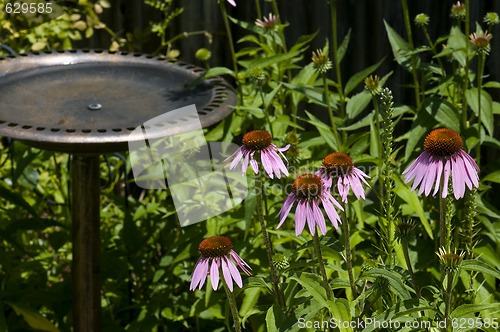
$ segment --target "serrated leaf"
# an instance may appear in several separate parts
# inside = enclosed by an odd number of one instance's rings
[[[409,71],[411,71],[411,57],[410,52],[411,50],[408,43],[384,20],[384,23],[390,44],[395,58],[398,63],[404,68]]]
[[[500,271],[491,266],[485,262],[476,259],[474,260],[466,260],[462,261],[461,265],[460,265],[463,270],[474,271],[482,272],[483,273],[494,277],[498,279],[500,279]]]
[[[339,143],[335,138],[335,137],[330,127],[328,126],[320,120],[307,111],[305,111],[307,115],[310,119],[308,122],[315,126],[320,134],[320,135],[325,141],[334,151],[338,151]]]
[[[362,70],[351,76],[347,83],[346,82],[345,90],[344,94],[347,95],[352,91],[360,84],[364,81],[364,79],[378,69],[385,59],[382,59],[377,63]]]
[[[363,91],[351,97],[347,103],[346,108],[346,112],[349,119],[353,119],[359,115],[362,111],[366,109],[372,99],[372,97],[370,93],[366,91]]]
[[[351,29],[349,29],[342,42],[339,46],[337,50],[337,54],[335,55],[340,63],[343,59],[346,53],[350,41]]]
[[[465,94],[467,102],[470,107],[477,116],[479,115],[479,111],[481,111],[481,120],[482,124],[488,132],[491,137],[494,129],[493,106],[493,102],[491,97],[487,91],[481,90],[481,99],[479,105],[479,90],[476,88],[466,90]]]
[[[328,307],[325,289],[322,286],[322,281],[320,277],[316,274],[305,272],[297,272],[296,274],[289,277],[289,279],[297,281],[300,285],[308,291],[311,296],[323,306]]]
[[[454,309],[450,315],[451,317],[456,319],[466,317],[477,312],[480,312],[484,310],[493,309],[498,309],[498,303],[491,303],[489,304],[463,304]]]
[[[394,271],[387,270],[378,268],[374,268],[364,273],[363,273],[362,277],[367,278],[371,278],[375,279],[377,277],[385,277],[389,282],[390,287],[397,296],[404,300],[405,300],[410,298],[410,294],[407,288],[403,282],[403,277],[399,274]]]
[[[460,132],[460,120],[458,116],[458,112],[453,106],[453,105],[446,101],[435,97],[431,97],[426,100],[423,106],[427,113],[437,120],[440,123],[444,126],[457,132]]]

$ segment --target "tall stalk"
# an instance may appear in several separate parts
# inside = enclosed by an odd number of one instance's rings
[[[229,304],[231,313],[233,318],[233,322],[234,330],[237,332],[241,332],[241,326],[236,301],[234,295],[229,289],[224,278],[221,278],[222,283],[224,287]]]
[[[257,204],[257,212],[262,234],[266,249],[267,256],[270,268],[271,275],[273,284],[273,290],[276,304],[283,308],[284,308],[284,300],[281,293],[279,289],[279,280],[273,262],[273,253],[271,243],[267,232],[266,225],[263,214],[262,198],[263,188],[263,184],[259,174],[255,174],[255,185]]]
[[[328,277],[327,276],[322,253],[321,246],[318,234],[319,229],[318,231],[317,229],[315,233],[313,236],[313,240],[317,258],[318,260],[320,272],[321,275],[323,280],[323,287],[325,288],[327,299],[331,301],[333,298],[333,293],[328,281]]]
[[[411,54],[412,75],[415,93],[416,104],[417,110],[420,110],[421,106],[420,84],[419,83],[417,63],[416,54]],[[407,2],[407,0],[402,0],[403,13],[404,17],[406,31],[407,33],[408,43],[412,52],[414,49],[414,45],[412,33],[411,24]]]
[[[349,221],[347,213],[348,206],[349,205],[345,204],[344,209],[344,220],[342,224],[344,235],[345,237],[346,263],[351,290],[353,299],[356,299],[358,296],[354,278],[353,274],[352,263],[352,255],[350,239],[350,232],[349,227],[350,229]]]
[[[236,83],[238,91],[238,99],[240,104],[242,104],[243,94],[242,88],[239,82],[239,74],[238,67],[232,33],[230,26],[226,8],[225,1],[221,0],[218,1],[224,24],[228,40],[229,47],[232,59],[234,76]]]
[[[340,60],[337,56],[338,52],[338,44],[337,17],[337,13],[336,0],[330,0],[331,27],[332,33],[333,61],[334,63],[337,83],[339,96],[340,97],[339,104],[339,114],[341,118],[345,118],[345,98],[341,72],[340,67]]]

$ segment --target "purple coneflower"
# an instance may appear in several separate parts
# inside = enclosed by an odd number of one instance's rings
[[[328,217],[336,229],[341,221],[339,215],[335,209],[334,205],[343,210],[342,206],[334,199],[324,181],[321,177],[311,174],[305,174],[295,179],[292,185],[292,190],[285,200],[283,205],[279,213],[280,221],[277,228],[281,226],[290,212],[295,202],[297,202],[297,207],[295,211],[295,227],[296,235],[299,236],[305,227],[306,221],[312,235],[315,235],[316,224],[322,234],[326,235],[326,228],[325,219],[319,205],[321,202]]]
[[[406,183],[414,180],[411,190],[415,190],[420,184],[419,194],[429,195],[434,185],[433,197],[439,190],[441,184],[442,186],[442,198],[446,197],[448,193],[448,185],[450,176],[452,177],[453,191],[454,197],[458,199],[463,197],[465,193],[465,185],[470,189],[479,185],[479,168],[475,161],[462,149],[463,141],[459,134],[452,130],[445,128],[441,128],[433,130],[429,133],[424,142],[424,150],[417,158],[403,173]]]
[[[256,153],[260,156],[260,160],[264,169],[270,178],[276,177],[280,178],[282,173],[288,176],[289,174],[287,169],[277,152],[279,152],[286,161],[286,158],[282,152],[287,150],[290,146],[289,144],[283,148],[279,148],[272,143],[272,137],[266,130],[254,130],[245,134],[242,141],[243,145],[229,157],[225,161],[233,159],[230,165],[230,170],[234,169],[243,158],[242,173],[245,174],[249,163],[255,174],[258,174],[259,168],[257,160],[254,158]]]
[[[361,198],[365,199],[365,193],[362,184],[362,182],[368,186],[370,186],[365,179],[370,177],[356,167],[354,165],[352,158],[346,154],[341,152],[335,152],[326,156],[323,160],[322,167],[316,174],[322,177],[325,181],[326,186],[331,188],[333,179],[338,179],[337,184],[337,188],[343,203],[347,203],[348,192],[350,187],[358,200]]]
[[[264,30],[268,31],[274,29],[274,28],[277,24],[277,17],[271,13],[270,13],[268,17],[266,17],[264,16],[262,20],[258,19],[255,22],[256,25],[260,27]]]
[[[190,286],[190,290],[201,289],[205,282],[209,274],[213,289],[217,291],[219,280],[219,274],[221,267],[226,284],[231,292],[233,289],[233,279],[240,288],[242,287],[242,280],[237,267],[238,265],[245,274],[250,275],[250,266],[244,261],[240,257],[232,248],[232,242],[225,236],[213,236],[203,240],[199,246],[199,251],[201,255],[196,264],[192,276],[192,280]]]

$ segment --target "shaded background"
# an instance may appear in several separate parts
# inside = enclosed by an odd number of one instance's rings
[[[337,0],[339,43],[348,30],[352,29],[349,49],[342,63],[342,76],[345,80],[355,73],[377,62],[385,57],[384,65],[376,72],[380,77],[391,71],[395,72],[387,84],[393,90],[396,100],[402,103],[414,104],[412,98],[412,91],[403,89],[402,85],[411,83],[411,76],[402,70],[394,60],[384,27],[384,20],[388,22],[398,33],[406,39],[401,1],[397,0]],[[213,34],[212,44],[203,36],[195,36],[179,40],[174,46],[181,51],[180,59],[201,65],[193,56],[198,48],[205,47],[212,51],[211,66],[231,66],[230,56],[218,6],[216,0],[177,0],[175,5],[184,7],[184,13],[174,21],[168,32],[172,37],[182,32],[205,30]],[[327,0],[278,0],[282,21],[291,24],[285,30],[288,45],[292,45],[301,35],[318,32],[310,51],[323,47],[326,39],[331,39],[330,9]],[[161,21],[161,13],[145,4],[143,0],[110,0],[111,8],[103,13],[103,21],[113,30],[124,36],[128,33],[137,35],[133,50],[147,53],[154,52],[158,46],[158,39],[151,35],[147,39],[150,20]],[[411,21],[418,13],[425,13],[430,16],[429,33],[433,40],[448,33],[452,25],[452,20],[449,15],[451,6],[457,1],[442,1],[426,0],[424,1],[408,1]],[[482,23],[484,15],[490,11],[500,12],[500,3],[496,1],[471,1],[471,31],[475,31],[475,22]],[[499,33],[500,26],[496,26],[493,32],[494,36],[491,53],[487,60],[485,74],[490,76],[489,80],[500,80],[500,61],[493,61],[500,58],[499,42],[495,35]],[[252,21],[256,20],[255,2],[250,0],[236,0],[237,7],[226,4],[230,15],[241,20]],[[107,48],[109,44],[109,35],[100,30],[90,41],[83,41],[81,47]],[[420,29],[412,24],[415,46],[427,44]],[[247,33],[233,24],[235,41]],[[270,12],[270,4],[261,0],[262,12],[266,14]],[[492,90],[493,98],[498,101],[499,94]],[[304,64],[310,62],[310,58],[304,58]]]

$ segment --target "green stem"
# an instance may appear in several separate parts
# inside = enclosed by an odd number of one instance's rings
[[[255,6],[257,14],[257,17],[260,19],[262,19],[262,13],[260,4],[260,0],[255,0]]]
[[[411,277],[414,288],[415,289],[417,298],[421,297],[420,296],[420,290],[415,276],[413,271],[409,254],[408,245],[409,245],[408,240],[409,239],[403,239],[402,243],[402,247],[404,256],[410,277]]]
[[[315,229],[317,230],[313,236],[313,240],[317,257],[319,265],[320,272],[323,280],[323,287],[325,288],[326,294],[328,300],[333,300],[333,293],[330,287],[327,276],[322,253],[321,246],[318,234],[319,229]]]
[[[440,196],[440,247],[441,247],[445,248],[449,253],[449,249],[447,245],[448,231],[446,213],[446,198],[442,198],[442,196]]]
[[[224,279],[225,278],[221,278],[222,283],[224,287],[229,304],[231,313],[233,317],[233,325],[236,332],[242,332],[241,327],[237,306],[236,301],[234,295],[229,289]]]
[[[259,86],[259,93],[262,101],[263,109],[265,115],[266,121],[269,127],[270,134],[274,137],[273,129],[272,126],[270,118],[268,113],[268,109],[266,104],[265,102],[265,98],[262,90],[262,86],[260,84]]]
[[[352,293],[352,298],[355,299],[358,297],[355,281],[353,276],[352,261],[352,252],[350,240],[349,220],[347,214],[348,205],[345,203],[344,210],[344,222],[342,223],[345,240],[346,260],[346,264],[348,273],[349,281]]]
[[[330,89],[329,91],[327,80],[326,73],[322,73],[323,87],[324,91],[325,101],[327,105],[328,114],[330,119],[331,124],[333,133],[338,144],[339,142],[340,144],[338,134],[335,123],[335,119],[333,114],[333,110],[331,106],[330,99]]]
[[[451,308],[452,302],[452,293],[453,283],[454,273],[450,271],[450,272],[447,273],[447,287],[445,291],[445,315],[446,327],[446,331],[452,331],[452,327],[450,319]]]
[[[416,55],[412,53],[411,57],[412,73],[414,85],[417,110],[420,110],[421,104],[420,87],[418,77]],[[409,46],[412,51],[414,50],[414,46],[411,27],[411,24],[407,2],[407,0],[402,0],[403,13]]]
[[[243,93],[241,85],[239,83],[238,66],[236,58],[236,54],[234,46],[232,34],[227,13],[225,5],[225,1],[219,0],[219,5],[222,15],[224,24],[228,39],[228,42],[232,59],[234,75],[238,91],[238,99],[240,104],[244,103],[242,99],[243,97]]]
[[[424,26],[422,29],[426,39],[430,46],[433,54],[435,56],[437,55],[436,46],[433,42],[429,35],[426,27]],[[440,67],[443,72],[443,77],[445,74],[445,70],[440,57],[436,57],[437,61]]]
[[[482,94],[482,80],[484,71],[485,59],[485,54],[479,52],[478,59],[478,69],[477,78],[478,100],[478,116],[477,120],[478,124],[478,143],[476,147],[476,162],[478,166],[480,166],[481,152],[481,147],[480,140],[481,142],[482,116],[481,98]]]
[[[277,304],[284,309],[285,306],[283,297],[279,289],[279,281],[273,262],[273,253],[271,244],[266,228],[266,224],[264,220],[262,204],[262,198],[263,186],[262,181],[259,174],[255,174],[255,186],[257,202],[257,212],[262,234],[266,249],[273,285],[274,295],[276,303]]]
[[[466,46],[464,50],[465,54],[465,64],[463,81],[462,94],[461,93],[462,99],[462,125],[463,129],[467,129],[469,127],[467,118],[467,114],[468,104],[466,98],[466,92],[469,87],[469,65],[470,67],[469,52],[470,46],[468,42],[466,42]],[[465,28],[465,35],[467,39],[470,34],[470,29],[469,24],[470,26],[469,0],[465,0],[465,10],[466,14],[465,25],[464,30]]]
[[[330,0],[331,27],[332,30],[333,58],[335,66],[336,78],[338,87],[339,97],[340,97],[339,104],[339,113],[341,118],[345,118],[345,97],[343,88],[342,77],[340,67],[340,60],[337,56],[338,52],[338,46],[337,15],[336,0]]]

